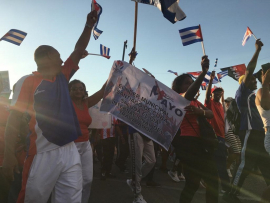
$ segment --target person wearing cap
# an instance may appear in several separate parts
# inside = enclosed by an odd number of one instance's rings
[[[242,148],[240,164],[238,168],[235,176],[232,183],[232,188],[230,193],[224,193],[223,199],[227,202],[241,202],[236,195],[239,191],[243,184],[246,178],[255,166],[258,166],[265,180],[267,185],[270,185],[270,156],[266,151],[264,147],[264,139],[265,135],[263,123],[255,103],[255,97],[256,97],[254,92],[257,88],[257,82],[255,77],[253,74],[256,67],[259,54],[263,45],[259,38],[255,44],[255,52],[252,58],[247,67],[245,74],[239,78],[239,87],[236,93],[235,98],[239,111],[241,114],[241,119],[239,135],[241,140],[241,135],[244,140]]]
[[[217,167],[218,171],[218,174],[221,181],[222,190],[220,191],[224,192],[230,190],[230,182],[228,174],[226,170],[226,160],[227,156],[225,142],[225,129],[224,110],[223,106],[220,101],[223,97],[224,91],[221,87],[216,87],[212,88],[212,84],[213,80],[215,77],[215,71],[212,71],[210,78],[209,84],[206,91],[205,106],[213,112],[214,116],[213,118],[208,120],[209,122],[212,126],[217,136],[219,142],[218,147],[214,154]]]
[[[30,133],[28,154],[24,164],[22,183],[22,188],[16,203],[31,202],[47,203],[51,194],[52,198],[52,202],[75,203],[81,202],[82,190],[82,172],[80,156],[74,141],[82,134],[80,128],[78,120],[69,94],[68,85],[69,80],[78,69],[78,65],[80,61],[87,53],[85,50],[89,42],[93,26],[97,20],[97,11],[92,11],[87,16],[86,24],[82,33],[75,46],[74,50],[64,64],[58,51],[51,46],[45,45],[41,45],[35,50],[34,59],[37,65],[37,72],[23,77],[17,82],[11,105],[12,110],[9,117],[5,133],[5,154],[3,164],[3,173],[11,182],[14,178],[13,173],[16,169],[18,164],[15,155],[16,138],[19,133],[20,122],[24,112],[28,112],[31,117],[29,124]]]

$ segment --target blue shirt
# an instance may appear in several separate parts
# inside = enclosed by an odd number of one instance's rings
[[[246,85],[242,82],[237,91],[236,92],[235,99],[239,110],[241,114],[241,119],[240,130],[255,130],[264,131],[263,127],[263,123],[260,116],[255,103],[255,97],[256,99],[255,93],[245,86]]]

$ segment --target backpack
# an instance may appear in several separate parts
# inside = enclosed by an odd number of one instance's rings
[[[241,113],[240,113],[236,102],[234,98],[231,102],[231,103],[227,111],[227,113],[226,118],[228,122],[230,127],[235,135],[239,135],[240,124],[241,120]]]

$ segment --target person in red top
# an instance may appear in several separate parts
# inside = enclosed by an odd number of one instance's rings
[[[190,105],[184,108],[187,112],[181,124],[180,129],[176,135],[178,140],[175,144],[175,151],[180,160],[183,165],[184,175],[186,180],[184,188],[181,193],[179,202],[184,203],[190,203],[192,200],[195,193],[199,187],[201,179],[203,178],[207,185],[206,192],[206,203],[218,203],[218,192],[219,186],[217,178],[217,169],[212,154],[206,152],[201,143],[199,126],[196,119],[200,116],[203,116],[209,119],[213,117],[212,111],[205,107],[196,99],[194,99],[209,68],[209,60],[207,56],[203,56],[201,61],[202,71],[198,78],[194,81],[189,74],[183,74],[175,78],[172,85],[172,89],[187,99],[191,101]]]
[[[89,140],[89,135],[88,126],[92,123],[92,119],[89,113],[88,109],[98,103],[102,99],[106,82],[100,90],[91,96],[87,97],[86,87],[84,83],[79,80],[74,80],[69,83],[69,90],[72,102],[78,119],[82,135],[74,141],[80,155],[82,167],[83,186],[82,191],[82,203],[87,203],[90,196],[91,186],[93,178],[93,158],[91,146]]]
[[[205,106],[211,110],[212,110],[214,116],[211,120],[210,118],[209,121],[213,128],[218,138],[219,142],[218,148],[215,152],[215,159],[218,170],[218,174],[221,181],[222,191],[223,193],[230,190],[230,180],[226,169],[227,169],[226,165],[227,151],[225,143],[225,124],[224,113],[225,111],[223,106],[220,102],[220,99],[223,98],[224,91],[223,89],[218,87],[216,88],[212,88],[212,84],[213,80],[215,77],[215,71],[212,71],[210,78],[209,84],[206,91]]]

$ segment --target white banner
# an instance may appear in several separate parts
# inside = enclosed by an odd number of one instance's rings
[[[0,93],[9,93],[11,92],[10,87],[9,72],[7,71],[0,71]]]
[[[190,104],[190,102],[165,85],[133,66],[125,62],[119,61],[115,61],[112,67],[108,80],[100,110],[105,112],[109,112],[116,117],[134,128],[138,131],[159,144],[168,150],[173,139],[180,126],[180,125],[185,114],[184,107]]]
[[[90,124],[89,128],[96,129],[106,129],[111,128],[111,119],[112,119],[110,114],[102,112],[100,112],[100,110],[101,100],[99,103],[95,105],[90,108],[89,109],[89,113],[92,119],[92,123]]]

